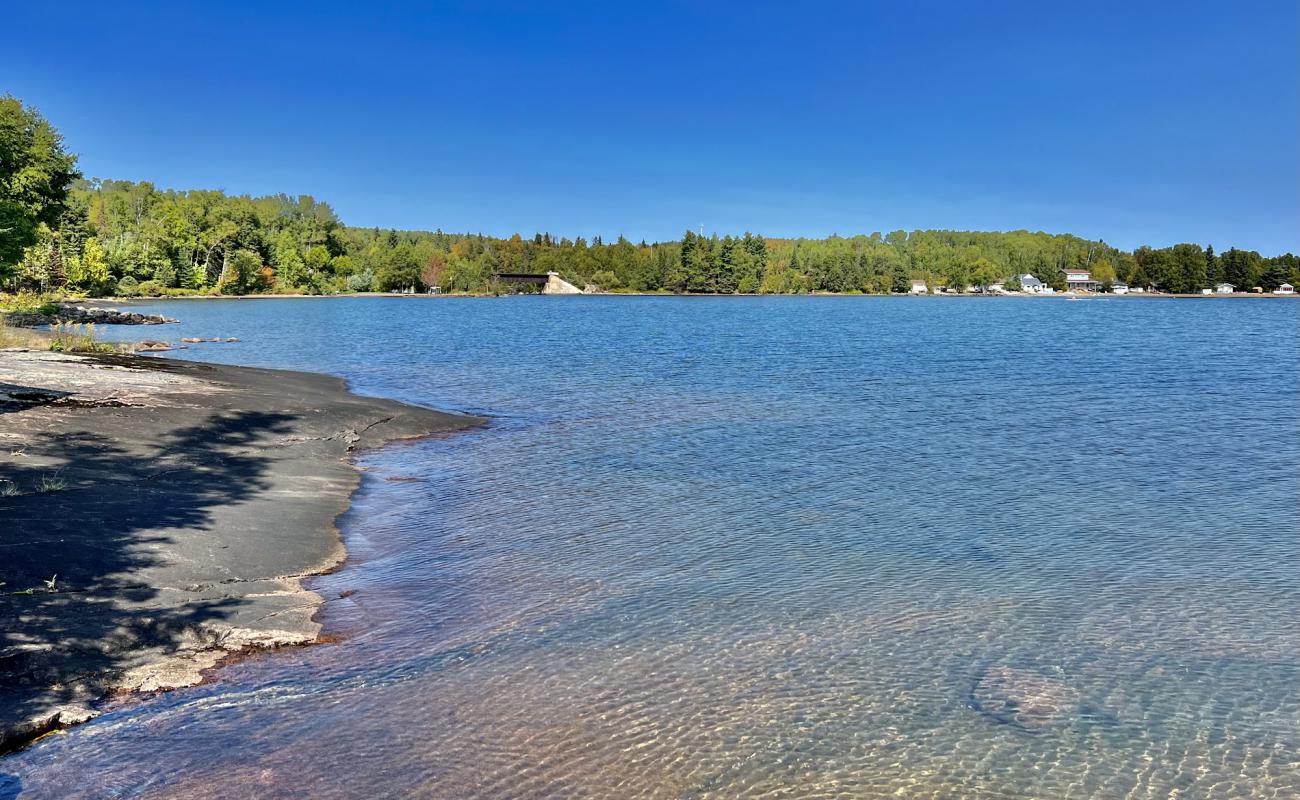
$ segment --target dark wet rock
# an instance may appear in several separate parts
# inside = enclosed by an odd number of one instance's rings
[[[98,699],[109,693],[159,690],[191,684],[233,652],[318,641],[320,596],[302,586],[301,577],[337,567],[345,554],[333,520],[346,509],[360,476],[347,459],[349,452],[394,440],[462,429],[482,420],[349,393],[341,378],[125,355],[79,355],[43,352],[0,353],[0,538],[5,546],[0,576],[0,752],[95,714]],[[59,476],[60,489],[38,489],[49,476]]]
[[[58,320],[79,323],[145,325],[174,323],[178,321],[161,315],[149,315],[109,308],[99,308],[68,305],[60,305],[53,317]]]
[[[99,308],[64,304],[60,304],[49,313],[38,311],[10,312],[4,316],[4,323],[16,327],[35,327],[58,322],[105,324],[141,325],[173,323],[178,321],[161,315],[149,315],[108,308]]]
[[[996,666],[984,670],[975,682],[970,695],[970,705],[977,711],[999,722],[1030,731],[1037,731],[1068,720],[1077,715],[1080,702],[1079,693],[1066,683],[1033,670]]]
[[[47,315],[37,311],[15,311],[0,313],[0,324],[16,327],[35,327],[51,323],[55,318],[51,315]]]

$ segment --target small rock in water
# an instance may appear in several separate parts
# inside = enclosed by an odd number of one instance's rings
[[[241,341],[236,337],[229,337],[224,340],[229,343],[232,342],[236,342]]]
[[[153,340],[144,340],[139,343],[137,347],[137,351],[150,352],[158,352],[172,350],[170,343]]]
[[[200,343],[204,341],[204,340],[200,338],[190,337],[182,337],[181,341],[185,343]]]
[[[222,341],[221,337],[213,337],[208,341],[215,342],[220,342]]]
[[[977,680],[971,691],[970,702],[973,708],[999,722],[1016,726],[1028,731],[1037,731],[1069,718],[1075,714],[1079,705],[1079,695],[1076,690],[1062,682],[1033,671],[1000,666],[986,669]]]

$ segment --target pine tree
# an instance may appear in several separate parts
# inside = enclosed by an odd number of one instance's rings
[[[682,292],[686,291],[690,282],[688,265],[694,262],[697,243],[697,236],[688,229],[683,236],[678,259],[670,262],[663,280],[664,287],[674,292]]]
[[[1220,261],[1216,256],[1212,245],[1207,245],[1205,251],[1206,273],[1207,283],[1212,286],[1217,284],[1223,281],[1223,274],[1222,265]]]

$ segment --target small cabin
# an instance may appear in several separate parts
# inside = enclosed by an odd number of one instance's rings
[[[910,284],[909,294],[924,294],[928,293],[927,283],[923,280],[912,280]]]
[[[1017,277],[1022,291],[1029,293],[1043,293],[1045,286],[1042,281],[1030,274],[1022,274]]]
[[[1130,290],[1128,284],[1121,282],[1115,282],[1111,284],[1111,291],[1112,293],[1121,295],[1128,294]]]
[[[1290,295],[1294,294],[1294,286],[1288,283],[1284,283],[1277,287],[1273,292],[1274,295]]]
[[[1215,293],[1220,294],[1232,294],[1235,290],[1234,285],[1227,283],[1218,283],[1215,287]]]

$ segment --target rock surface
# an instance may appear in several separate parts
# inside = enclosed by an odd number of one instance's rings
[[[243,648],[312,643],[320,631],[312,617],[323,600],[298,581],[338,565],[345,555],[333,520],[345,509],[360,478],[347,459],[352,449],[476,425],[482,420],[351,394],[337,377],[130,356],[80,356],[34,351],[0,351],[0,589],[0,751],[19,745],[46,731],[96,714],[93,701],[110,692],[161,689],[196,683],[204,670]]]
[[[122,311],[118,309],[90,307],[66,304],[61,304],[55,312],[49,315],[33,312],[15,312],[5,315],[4,323],[20,327],[33,327],[52,323],[56,321],[63,322],[106,324],[145,325],[173,323],[178,321],[161,315],[149,315]]]
[[[1061,722],[1075,715],[1078,711],[1080,699],[1078,692],[1066,684],[1035,671],[1004,666],[986,668],[977,679],[971,692],[970,700],[973,708],[997,721],[1031,731],[1037,731]]]

